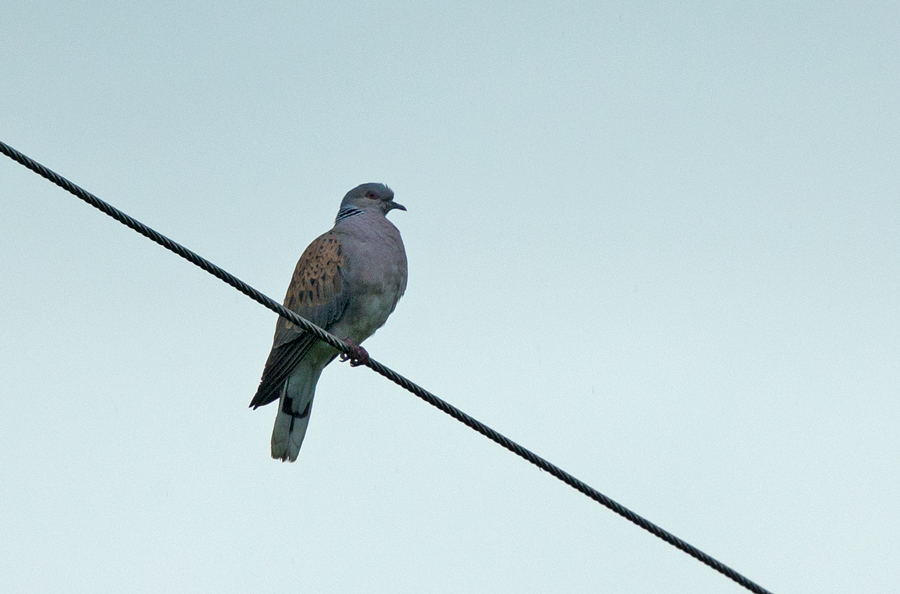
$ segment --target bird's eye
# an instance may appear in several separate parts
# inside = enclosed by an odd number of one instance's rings
[[[377,193],[373,191],[370,191],[366,192],[365,196],[370,199],[377,199],[378,197]]]

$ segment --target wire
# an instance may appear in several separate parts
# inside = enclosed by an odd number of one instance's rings
[[[750,591],[759,594],[772,594],[769,591],[702,551],[613,500],[570,474],[503,435],[382,364],[370,358],[365,365],[435,407],[524,459],[614,512],[734,581]],[[228,272],[114,207],[1,141],[0,152],[123,224],[194,264],[343,353],[352,354],[351,349],[347,344],[278,303]]]

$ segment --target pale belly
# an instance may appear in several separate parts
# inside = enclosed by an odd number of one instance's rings
[[[334,335],[343,340],[348,339],[358,345],[373,334],[379,328],[384,324],[396,305],[398,299],[391,295],[382,293],[370,294],[359,297],[349,304],[347,312],[341,318],[330,330]]]

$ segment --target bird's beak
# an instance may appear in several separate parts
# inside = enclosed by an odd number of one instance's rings
[[[392,200],[388,202],[389,206],[389,211],[395,209],[404,210],[402,211],[407,211],[407,208],[401,204],[397,203]]]

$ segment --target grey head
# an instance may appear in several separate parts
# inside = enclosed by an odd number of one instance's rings
[[[406,210],[404,206],[394,201],[394,193],[389,187],[381,183],[365,183],[349,191],[342,200],[338,215],[337,220],[372,210],[386,214],[393,209]]]

